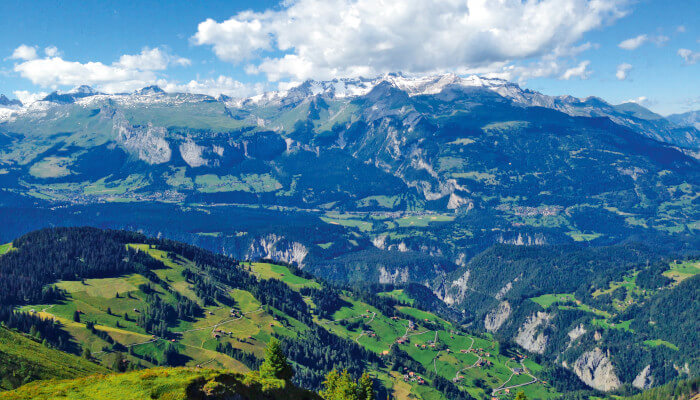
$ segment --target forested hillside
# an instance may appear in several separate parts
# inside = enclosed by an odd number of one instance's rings
[[[525,392],[547,399],[558,393],[536,376],[541,367],[520,355],[517,350],[502,348],[491,336],[467,332],[457,324],[419,307],[424,301],[391,289],[379,297],[374,291],[345,289],[328,285],[291,266],[243,262],[177,242],[151,238],[134,233],[83,228],[54,228],[31,233],[15,240],[0,259],[0,274],[3,278],[2,323],[45,340],[46,346],[56,347],[120,372],[156,366],[187,366],[197,368],[224,368],[243,373],[260,367],[267,342],[277,337],[294,368],[293,382],[308,389],[321,390],[327,374],[335,368],[358,380],[364,371],[369,371],[378,398],[414,396],[433,399],[468,399],[505,391],[510,385],[524,385]]]
[[[130,232],[80,228],[55,228],[32,232],[4,246],[0,261],[3,325],[43,340],[44,345],[82,356],[87,365],[121,371],[164,366],[186,366],[196,368],[223,368],[243,373],[260,368],[268,342],[277,337],[294,370],[293,383],[318,392],[332,370],[346,371],[355,380],[368,370],[377,398],[471,399],[493,396],[508,398],[517,388],[533,399],[596,393],[591,388],[626,393],[696,373],[696,331],[698,269],[696,261],[677,261],[672,264],[651,264],[628,275],[648,254],[635,245],[593,253],[580,253],[577,269],[591,268],[592,273],[549,275],[558,287],[566,287],[567,279],[587,279],[584,290],[571,286],[572,294],[546,294],[548,282],[506,289],[500,302],[509,304],[506,318],[491,316],[488,296],[466,289],[461,303],[465,312],[444,303],[423,285],[376,285],[352,288],[331,285],[291,265],[239,261],[189,245]],[[494,251],[500,256],[503,274],[512,267],[521,280],[527,265],[547,268],[534,249],[515,258],[522,248],[504,245]],[[596,272],[595,261],[610,263],[619,260],[619,270]],[[27,372],[18,383],[45,377]],[[591,379],[581,373],[592,356]],[[550,253],[551,262],[573,253]],[[563,353],[557,361],[549,354]],[[478,333],[484,327],[493,333]]]

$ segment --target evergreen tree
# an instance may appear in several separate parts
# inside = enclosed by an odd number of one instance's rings
[[[112,369],[118,372],[125,372],[126,370],[126,364],[123,362],[124,358],[123,354],[120,352],[115,353],[115,358],[112,367]]]
[[[346,369],[341,373],[334,369],[326,375],[326,379],[323,383],[324,389],[320,394],[325,400],[375,400],[372,380],[366,371],[356,383]]]
[[[92,357],[90,349],[88,347],[84,347],[82,353],[83,358],[90,360]]]
[[[336,369],[333,369],[327,374],[323,383],[324,389],[319,393],[323,398],[327,400],[333,400],[334,398],[339,379],[340,379],[340,375]]]
[[[281,347],[281,343],[276,338],[272,338],[267,346],[265,354],[265,359],[260,368],[260,374],[263,379],[281,379],[286,381],[290,381],[293,375],[293,371],[287,360],[287,359]]]
[[[367,372],[364,372],[358,382],[358,396],[360,400],[375,400],[375,398],[373,386],[373,382],[371,378]]]
[[[77,309],[73,314],[73,318],[74,322],[80,322],[80,313]]]

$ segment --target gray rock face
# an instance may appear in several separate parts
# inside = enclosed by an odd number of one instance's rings
[[[283,237],[274,234],[270,234],[266,236],[258,238],[251,243],[247,256],[251,259],[260,258],[266,258],[274,260],[281,261],[288,263],[296,263],[301,269],[304,265],[303,262],[309,250],[301,243],[290,241]]]
[[[189,166],[194,168],[202,166],[207,164],[207,162],[202,156],[202,148],[196,144],[191,140],[188,140],[179,146],[179,150],[181,155],[183,159]]]
[[[579,325],[568,332],[568,336],[569,336],[571,342],[573,342],[582,336],[587,332],[583,324]]]
[[[584,353],[577,359],[573,365],[573,371],[582,381],[592,388],[603,391],[610,391],[619,388],[622,384],[615,372],[614,367],[609,359],[600,348],[596,348]]]
[[[137,154],[138,158],[150,164],[161,164],[170,161],[172,152],[168,143],[165,139],[166,132],[165,128],[154,126],[150,124],[147,126],[132,126],[122,121],[115,123],[118,140],[125,148],[133,153]]]
[[[409,272],[407,268],[397,269],[392,272],[387,270],[383,266],[379,268],[379,283],[384,284],[389,284],[404,283],[408,281],[409,277]]]
[[[515,342],[525,349],[534,353],[543,354],[549,341],[549,337],[542,332],[542,329],[548,325],[551,319],[551,315],[544,312],[538,312],[528,318],[518,332],[515,339]]]
[[[470,270],[466,270],[466,272],[459,278],[451,283],[450,287],[444,297],[443,301],[447,304],[451,305],[461,303],[464,299],[466,295],[467,290],[467,286],[471,272]]]
[[[507,301],[503,301],[497,307],[487,314],[485,318],[484,323],[486,330],[490,332],[494,332],[498,330],[503,324],[511,314],[511,305]]]
[[[647,365],[635,378],[632,383],[634,387],[642,390],[651,388],[654,383],[654,379],[651,374],[651,370],[650,365]]]

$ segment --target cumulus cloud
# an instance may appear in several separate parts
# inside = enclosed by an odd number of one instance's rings
[[[625,15],[626,0],[546,0],[536,1],[504,0],[497,2],[486,0],[446,0],[438,2],[423,0],[400,2],[385,0],[296,0],[282,2],[282,9],[259,12],[242,12],[223,22],[208,19],[200,23],[192,40],[193,44],[210,46],[219,59],[246,65],[247,73],[264,73],[272,82],[283,79],[300,80],[309,78],[324,79],[346,76],[369,76],[392,71],[423,73],[447,71],[464,72],[477,70],[500,71],[506,63],[551,55],[563,55],[577,52],[577,43],[585,33]],[[584,44],[579,52],[591,47]]]
[[[166,92],[180,92],[202,94],[206,94],[215,97],[222,94],[233,97],[248,97],[261,92],[265,89],[263,84],[245,84],[230,77],[222,75],[215,79],[213,78],[198,80],[192,80],[188,83],[182,84],[175,82],[158,81],[158,83]]]
[[[647,34],[643,34],[632,38],[626,39],[618,44],[618,48],[619,47],[626,50],[632,50],[636,49],[646,42],[649,39]]]
[[[46,92],[32,92],[24,90],[18,90],[13,92],[14,96],[21,101],[23,105],[28,105],[33,103],[46,97],[49,94]]]
[[[99,62],[88,62],[84,63],[66,60],[61,57],[59,51],[54,47],[45,49],[46,58],[31,57],[24,48],[21,52],[23,57],[13,57],[24,61],[14,65],[14,71],[38,86],[54,89],[63,86],[76,86],[85,84],[96,87],[104,92],[118,92],[134,90],[153,83],[158,79],[158,75],[153,71],[163,70],[170,65],[187,65],[189,60],[174,56],[161,49],[154,49],[144,48],[140,54],[134,55],[124,55],[116,62],[110,65]],[[34,47],[25,47],[36,50]]]
[[[153,72],[125,68],[113,65],[106,65],[100,62],[91,62],[83,63],[64,60],[60,57],[48,58],[31,60],[15,65],[14,70],[23,77],[28,79],[33,83],[42,87],[56,88],[60,86],[74,86],[85,84],[98,87],[107,91],[132,90],[143,86],[148,82],[154,81],[156,77]]]
[[[188,66],[192,62],[188,59],[174,56],[159,48],[154,48],[152,49],[145,47],[140,54],[132,55],[122,55],[116,65],[129,69],[152,70],[164,70],[170,65]]]
[[[49,46],[44,49],[44,52],[47,57],[57,57],[61,55],[61,54],[57,47],[55,46]]]
[[[700,60],[700,52],[695,52],[689,49],[682,48],[678,50],[677,54],[684,59],[685,63],[688,64],[693,64],[697,63],[698,60]]]
[[[628,63],[622,63],[617,66],[616,77],[619,80],[624,80],[627,78],[628,72],[632,69],[632,65]]]
[[[587,68],[591,62],[587,60],[583,61],[576,66],[568,69],[561,75],[560,79],[567,80],[572,78],[577,77],[584,80],[589,78],[590,72]]]
[[[23,60],[27,61],[36,59],[38,56],[36,47],[26,45],[22,44],[15,49],[10,57],[12,59]]]

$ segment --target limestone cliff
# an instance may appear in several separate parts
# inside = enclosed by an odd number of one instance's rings
[[[550,323],[551,315],[544,312],[537,312],[526,319],[525,323],[520,328],[515,338],[515,342],[525,349],[534,353],[543,354],[549,341],[549,337],[541,331]]]
[[[584,353],[575,361],[572,367],[575,374],[585,383],[592,388],[603,391],[609,391],[617,389],[622,385],[610,360],[600,348],[596,348]]]
[[[494,309],[487,314],[484,321],[484,324],[487,331],[494,332],[498,330],[503,324],[511,314],[511,305],[507,301],[503,301]]]

